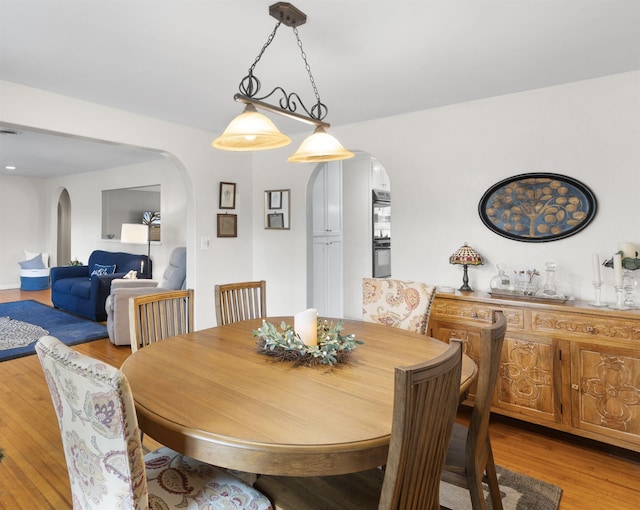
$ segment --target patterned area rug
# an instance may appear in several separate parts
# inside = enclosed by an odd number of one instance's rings
[[[107,337],[107,330],[104,324],[91,321],[31,300],[7,303],[0,304],[0,361],[3,361],[35,353],[34,346],[38,338],[48,334],[54,336],[69,346],[88,341]]]
[[[557,510],[563,490],[558,486],[541,481],[519,473],[514,472],[497,465],[496,469],[502,496],[503,510]],[[468,491],[445,483],[441,483],[440,492],[440,499],[441,505],[452,510],[471,510],[471,504]],[[492,508],[487,489],[485,487],[487,510]]]
[[[7,317],[0,317],[0,350],[6,350],[25,346],[30,344],[35,340],[50,333],[41,327]]]

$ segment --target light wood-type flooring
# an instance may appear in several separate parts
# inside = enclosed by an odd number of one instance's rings
[[[0,464],[0,508],[10,510],[22,509],[61,510],[72,508],[65,461],[54,411],[37,357],[33,355],[0,363],[0,447],[4,448],[5,458]],[[640,510],[640,454],[622,450],[529,426],[520,422],[494,416],[490,430],[496,463],[505,467],[561,486],[564,490],[559,510]],[[105,338],[73,347],[81,352],[119,366],[130,353],[129,346],[116,347]],[[22,292],[18,290],[0,290],[0,302],[32,299],[51,305],[49,291]],[[158,446],[146,437],[145,442],[151,447]],[[468,414],[462,411],[458,419],[465,420]]]

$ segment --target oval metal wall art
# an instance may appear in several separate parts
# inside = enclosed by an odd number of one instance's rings
[[[479,203],[479,212],[482,222],[490,229],[503,237],[524,242],[543,242],[552,241],[568,237],[577,233],[586,227],[593,219],[596,213],[597,205],[595,196],[586,185],[570,177],[551,173],[529,173],[514,176],[499,182],[485,192]]]

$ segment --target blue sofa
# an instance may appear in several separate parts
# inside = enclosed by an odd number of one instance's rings
[[[91,253],[87,266],[68,266],[51,268],[51,297],[54,307],[59,308],[95,321],[106,321],[105,301],[110,292],[112,279],[121,278],[131,270],[138,271],[138,278],[151,278],[151,262],[146,255],[138,255],[121,252],[111,252],[96,250]],[[91,274],[97,269],[97,273],[111,272],[104,267],[111,267],[116,266],[112,274]],[[145,269],[141,275],[141,267]]]

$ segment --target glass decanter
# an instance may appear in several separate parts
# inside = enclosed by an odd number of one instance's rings
[[[558,290],[555,279],[557,264],[553,262],[545,262],[545,278],[543,286],[540,295],[547,297],[558,297]]]
[[[498,274],[492,278],[490,282],[490,286],[491,290],[498,291],[507,291],[510,289],[511,283],[509,276],[505,272],[506,268],[506,264],[495,264],[498,271]]]

